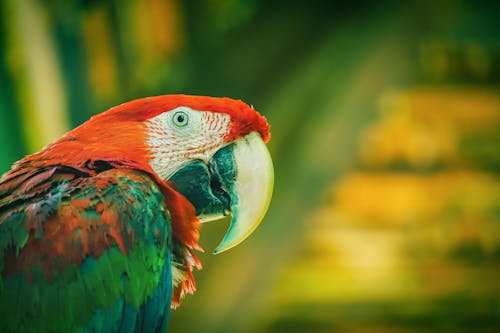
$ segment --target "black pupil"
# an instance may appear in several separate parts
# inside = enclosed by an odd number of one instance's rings
[[[185,120],[185,116],[181,114],[177,115],[177,122],[179,123],[183,123]]]

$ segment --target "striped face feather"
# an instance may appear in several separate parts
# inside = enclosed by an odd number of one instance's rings
[[[158,174],[160,178],[166,180],[177,170],[194,160],[199,160],[208,162],[215,152],[223,146],[229,133],[230,125],[230,116],[225,113],[218,113],[194,110],[188,107],[181,106],[152,118],[146,121],[146,127],[147,145],[151,154],[150,159],[150,164],[153,170]]]

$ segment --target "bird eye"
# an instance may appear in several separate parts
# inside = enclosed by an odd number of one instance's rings
[[[174,124],[179,127],[183,127],[187,125],[188,123],[188,118],[189,118],[187,113],[183,111],[179,111],[175,112],[172,119]]]

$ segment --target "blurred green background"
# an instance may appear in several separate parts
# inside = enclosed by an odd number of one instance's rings
[[[186,298],[172,316],[170,330],[178,332],[500,332],[500,8],[497,1],[440,1],[340,3],[334,1],[182,0],[120,1],[0,0],[0,174],[16,160],[35,151],[94,114],[131,99],[166,93],[186,93],[240,98],[256,107],[272,124],[270,148],[275,163],[276,187],[269,213],[254,235],[235,249],[217,256],[209,254],[225,232],[226,223],[203,225],[201,242],[207,251],[201,255],[204,269],[196,273],[198,292]]]

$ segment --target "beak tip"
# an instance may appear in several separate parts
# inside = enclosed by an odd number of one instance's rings
[[[220,246],[224,244],[219,244],[219,246],[218,246],[213,250],[212,254],[216,255],[226,251],[232,247],[233,246],[228,247],[224,246]]]
[[[234,247],[240,243],[240,242],[235,243],[231,244],[224,244],[224,242],[220,244],[211,252],[215,255],[225,252],[230,249]]]
[[[224,238],[219,244],[213,251],[213,254],[219,254],[228,250],[234,247],[240,243],[244,239],[238,240],[234,240],[236,239],[232,238],[232,233],[228,232]],[[229,230],[233,229],[230,226]]]

